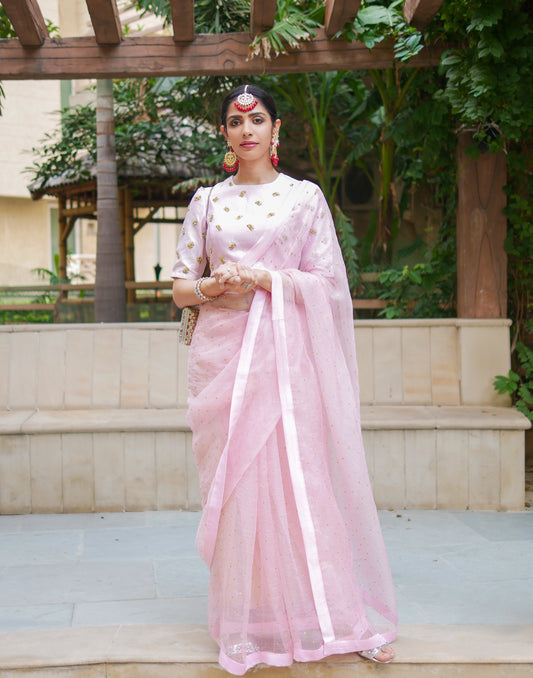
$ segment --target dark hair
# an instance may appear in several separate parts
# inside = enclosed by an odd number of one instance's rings
[[[257,85],[248,85],[247,91],[255,96],[265,107],[271,118],[273,125],[278,118],[275,102],[271,95]],[[227,115],[228,109],[230,105],[239,95],[243,93],[246,85],[242,85],[233,89],[225,98],[221,107],[221,123],[226,129]]]

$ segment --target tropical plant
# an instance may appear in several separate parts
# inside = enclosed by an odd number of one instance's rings
[[[69,283],[75,280],[83,281],[86,277],[81,274],[74,274],[62,279],[59,269],[59,254],[54,254],[54,270],[48,269],[44,267],[38,267],[31,269],[31,272],[36,273],[39,278],[47,281],[49,285],[57,285],[61,283]],[[52,295],[49,291],[45,291],[34,300],[37,303],[53,303],[56,299],[56,295]],[[84,291],[80,289],[80,296],[84,296]]]
[[[250,0],[233,0],[229,2],[223,2],[219,0],[196,0],[194,4],[195,29],[196,33],[216,33],[237,32],[249,29]],[[162,18],[165,26],[171,23],[171,12],[169,0],[136,0],[136,7],[141,10],[142,14],[151,13]]]
[[[339,184],[346,170],[353,161],[352,149],[348,139],[360,108],[354,104],[358,96],[362,101],[367,95],[366,89],[356,73],[333,72],[294,74],[264,77],[260,81],[270,91],[276,94],[280,103],[284,103],[288,121],[295,120],[299,130],[304,130],[304,143],[315,177],[325,196],[333,216],[347,271],[351,290],[355,292],[359,282],[360,268],[357,253],[358,241],[354,234],[352,222],[342,211],[337,203],[337,197]]]
[[[494,381],[494,386],[498,393],[503,394],[509,394],[516,408],[533,422],[533,350],[521,342],[517,342],[516,347],[517,365],[516,370],[511,369],[506,376],[502,375],[498,375]]]
[[[459,122],[476,130],[480,138],[485,139],[487,130],[495,131],[500,137],[500,148],[505,141],[520,139],[525,129],[533,125],[533,93],[529,85],[533,76],[533,9],[530,2],[515,0],[450,0],[441,8],[440,21],[433,29],[458,46],[446,52],[441,61],[441,70],[447,80],[442,94],[448,101]]]
[[[381,108],[373,118],[381,127],[377,142],[379,157],[379,168],[380,180],[377,192],[379,199],[379,207],[371,250],[373,261],[377,263],[390,263],[392,259],[392,242],[398,230],[401,212],[395,185],[396,178],[394,124],[398,115],[407,105],[407,96],[417,76],[416,68],[406,72],[397,67],[403,62],[407,62],[423,48],[422,33],[407,23],[402,12],[403,0],[397,0],[384,4],[376,0],[365,0],[352,23],[343,29],[342,34],[346,39],[352,41],[357,40],[362,42],[370,49],[385,39],[394,39],[394,53],[397,64],[392,68],[380,70],[372,69],[368,73],[381,99]]]
[[[276,5],[275,21],[272,27],[262,34],[255,36],[250,48],[252,56],[261,56],[268,59],[286,53],[288,48],[297,48],[301,42],[312,39],[316,34],[316,29],[322,25],[324,17],[324,3],[313,0],[279,0]]]

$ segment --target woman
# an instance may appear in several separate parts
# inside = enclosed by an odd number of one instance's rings
[[[200,314],[189,351],[189,417],[204,509],[197,537],[197,548],[210,569],[209,629],[220,648],[219,663],[229,672],[240,676],[259,662],[284,667],[295,661],[312,661],[333,654],[354,652],[386,664],[395,655],[387,644],[395,639],[397,622],[394,591],[366,467],[361,435],[351,298],[330,212],[320,188],[307,181],[298,181],[276,171],[279,121],[273,99],[260,88],[248,85],[234,89],[222,103],[221,130],[229,146],[224,165],[238,172],[210,189],[198,189],[190,205],[177,246],[173,293],[177,306],[200,304]],[[201,277],[208,263],[212,275]]]

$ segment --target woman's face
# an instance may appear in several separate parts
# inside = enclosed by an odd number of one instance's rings
[[[229,142],[241,162],[256,161],[270,155],[270,145],[274,131],[279,129],[281,123],[279,119],[273,125],[270,115],[260,100],[252,111],[240,112],[233,101],[229,106],[226,121],[226,128],[221,127],[221,132]]]

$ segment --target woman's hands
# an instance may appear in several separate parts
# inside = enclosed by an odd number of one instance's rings
[[[212,272],[212,276],[223,289],[234,294],[245,294],[259,286],[269,291],[271,287],[271,277],[269,272],[263,269],[254,269],[244,265],[233,262],[229,262],[218,267]]]
[[[266,269],[252,268],[232,262],[220,266],[213,271],[210,277],[202,280],[200,287],[201,292],[213,300],[227,292],[234,294],[246,294],[259,286],[268,291],[271,291],[271,275]],[[181,307],[198,304],[199,300],[194,291],[196,281],[176,278],[173,284],[173,297],[177,306]]]

